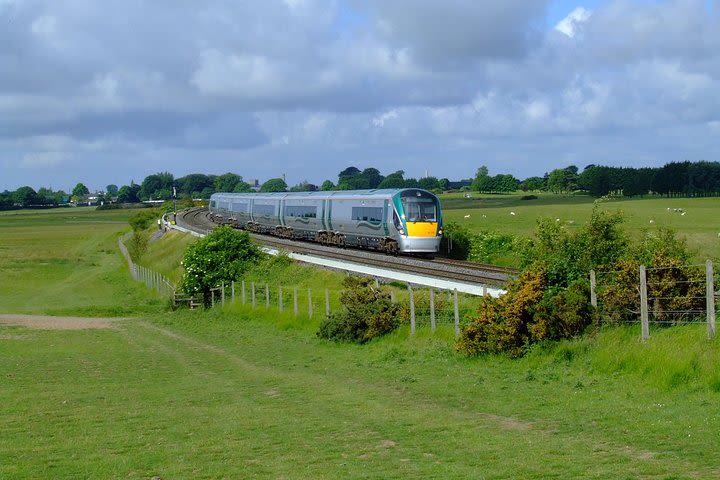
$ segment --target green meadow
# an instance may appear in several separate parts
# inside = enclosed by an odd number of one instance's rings
[[[465,358],[454,352],[452,326],[444,325],[433,334],[424,326],[412,337],[407,326],[388,336],[364,346],[328,343],[314,336],[320,318],[286,312],[237,304],[206,311],[168,311],[164,300],[131,279],[116,245],[131,212],[76,209],[0,213],[0,314],[20,313],[120,317],[108,328],[64,330],[0,324],[0,479],[70,478],[206,479],[225,478],[632,478],[691,479],[720,477],[720,412],[720,345],[706,339],[703,325],[654,330],[649,342],[640,343],[638,327],[605,328],[573,341],[538,346],[519,361],[498,357]],[[252,272],[246,281],[295,283],[304,288],[338,290],[343,275],[277,262]],[[151,243],[142,264],[178,276],[181,249],[193,239],[173,233]],[[468,209],[459,198],[457,208],[446,207],[446,216],[492,218],[499,230],[503,224],[502,208],[514,221],[529,215],[525,203]],[[555,210],[579,214],[589,204]],[[685,219],[700,207],[690,201]]]
[[[522,196],[530,194],[519,193],[503,195],[482,195],[472,192],[472,198],[464,198],[462,193],[447,194],[440,197],[446,222],[455,222],[474,231],[489,231],[522,236],[531,236],[538,218],[549,218],[559,222],[567,228],[576,228],[588,220],[595,202],[594,198],[584,195],[572,196],[547,193],[534,193],[539,198],[532,200],[521,200]],[[673,229],[680,237],[685,237],[697,260],[703,262],[708,258],[720,260],[720,197],[694,198],[667,198],[649,197],[628,199],[615,198],[599,201],[599,207],[611,211],[621,211],[625,219],[625,227],[632,235],[639,236],[643,230],[651,232],[661,227]]]

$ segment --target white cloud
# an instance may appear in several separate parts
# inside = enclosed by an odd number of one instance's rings
[[[593,12],[582,7],[577,7],[566,17],[555,26],[555,30],[560,32],[571,38],[575,37],[582,32],[583,24],[589,20]]]

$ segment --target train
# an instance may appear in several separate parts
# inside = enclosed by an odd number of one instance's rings
[[[211,196],[209,205],[210,217],[216,223],[227,224],[256,233],[269,234],[284,238],[314,241],[326,245],[362,247],[374,249],[391,254],[407,254],[432,256],[439,251],[443,230],[442,214],[438,198],[426,190],[414,188],[397,189],[272,193],[216,193]]]

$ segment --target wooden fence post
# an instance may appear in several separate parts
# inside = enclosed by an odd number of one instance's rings
[[[308,312],[309,318],[312,318],[313,314],[313,310],[312,297],[311,290],[312,289],[308,288]]]
[[[215,290],[213,289],[211,289],[211,304],[214,309],[215,303]]]
[[[221,303],[224,308],[225,305],[225,284],[223,281],[221,284]]]
[[[596,284],[596,274],[594,270],[590,270],[590,289],[591,305],[596,308],[597,308]]]
[[[293,296],[294,302],[294,314],[297,318],[298,314],[298,300],[297,287],[295,287],[294,290],[294,298]]]
[[[278,301],[279,311],[282,315],[284,305],[283,305],[282,286],[279,286],[278,289]]]
[[[266,309],[269,309],[270,305],[270,297],[269,290],[269,286],[266,282],[265,297],[266,295]]]
[[[410,284],[408,284],[409,299],[410,307],[411,334],[414,334],[416,330],[415,306],[414,303],[414,296],[412,288]]]
[[[715,338],[716,334],[716,320],[715,303],[714,280],[714,274],[713,263],[709,258],[706,262],[706,292],[707,324],[707,334],[709,339]]]
[[[454,289],[453,293],[454,299],[454,312],[455,330],[455,334],[456,338],[459,338],[460,334],[459,314],[459,310],[458,293],[457,289]]]
[[[431,331],[434,333],[436,329],[435,305],[435,297],[434,293],[435,293],[433,288],[430,288],[430,305],[431,327]]]
[[[231,283],[231,302],[234,306],[235,302],[235,283],[234,279]]]
[[[647,293],[647,284],[646,267],[643,265],[640,266],[640,298],[641,306],[640,304],[641,316],[641,339],[644,341],[648,339],[650,335],[649,328],[648,302]]]
[[[395,291],[393,290],[391,290],[390,293],[391,304],[395,305]]]
[[[256,306],[256,291],[254,282],[251,282],[251,296],[252,308],[255,308]]]
[[[242,305],[245,305],[246,303],[246,285],[244,279],[241,284],[241,297]]]
[[[330,315],[330,305],[329,294],[329,290],[327,287],[325,290],[325,301],[326,313],[326,317],[329,317]]]

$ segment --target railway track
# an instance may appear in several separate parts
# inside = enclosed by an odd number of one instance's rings
[[[431,259],[401,256],[397,257],[369,250],[359,249],[342,249],[306,242],[289,240],[265,235],[250,234],[257,242],[269,247],[290,252],[340,260],[353,263],[401,271],[414,274],[457,281],[470,284],[501,286],[518,276],[516,270],[508,268],[438,257]],[[207,210],[201,209],[194,209],[178,214],[178,223],[185,227],[205,234],[216,225],[207,216]]]

